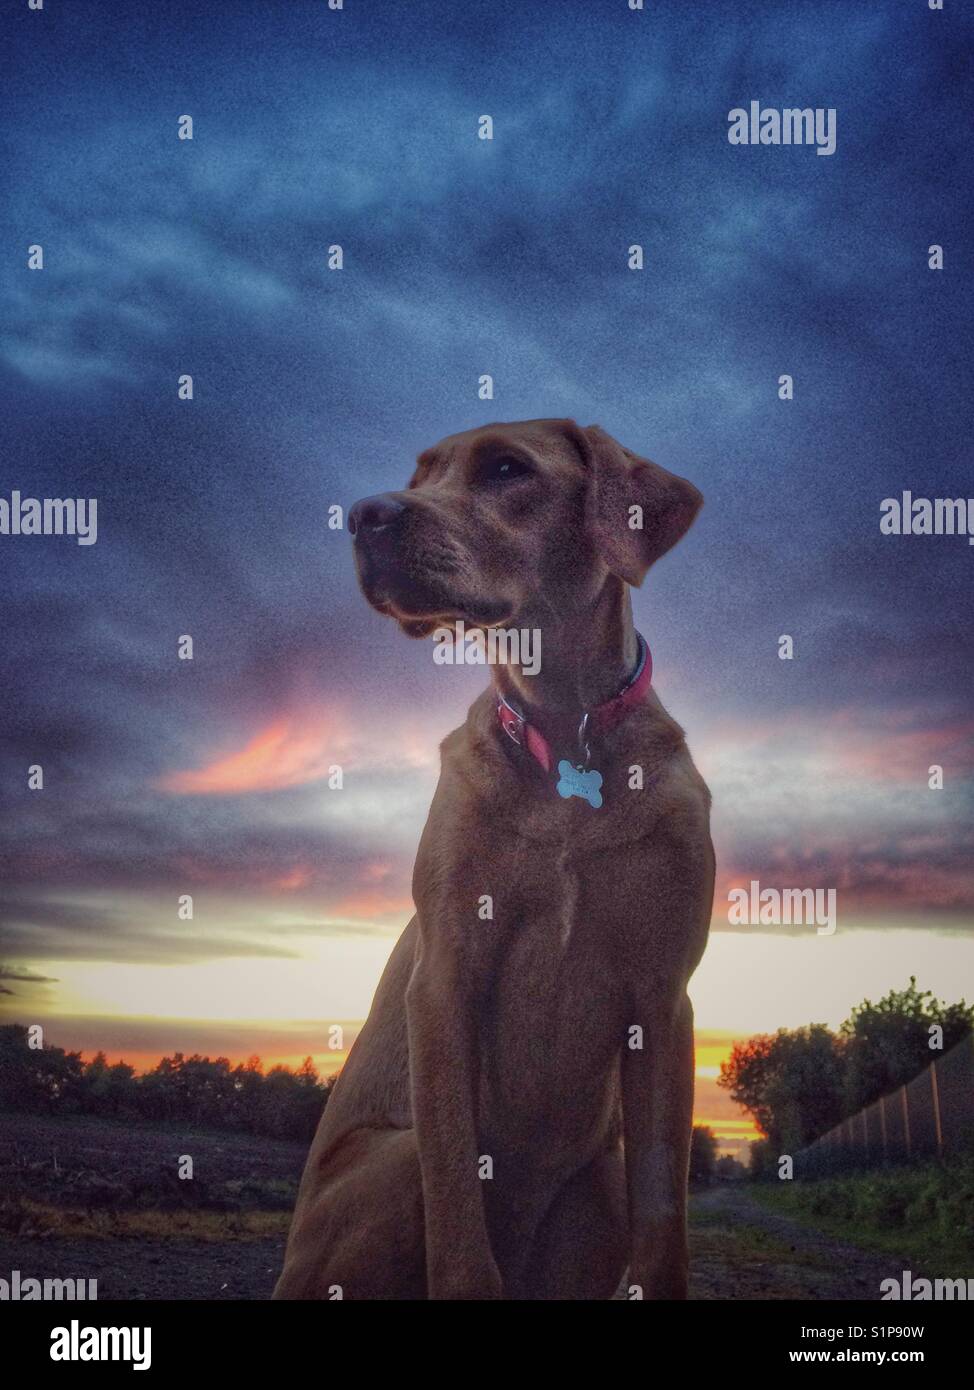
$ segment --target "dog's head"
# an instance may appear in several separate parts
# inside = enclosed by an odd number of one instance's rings
[[[703,500],[693,484],[628,451],[597,426],[581,428],[574,421],[551,419],[492,425],[450,436],[420,455],[407,491],[382,494],[357,502],[348,515],[361,587],[372,607],[396,618],[409,636],[421,636],[458,619],[477,627],[514,625],[553,609],[579,610],[611,575],[638,586],[650,565],[672,547],[688,529]]]

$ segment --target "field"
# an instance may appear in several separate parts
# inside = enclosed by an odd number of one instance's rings
[[[119,1124],[85,1118],[55,1119],[18,1115],[0,1116],[0,1275],[18,1267],[23,1276],[97,1278],[99,1298],[255,1299],[268,1298],[280,1268],[288,1222],[307,1146],[234,1134]],[[178,1173],[181,1156],[193,1159],[193,1178],[180,1180]]]

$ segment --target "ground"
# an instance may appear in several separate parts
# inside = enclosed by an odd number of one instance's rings
[[[691,1297],[696,1299],[773,1300],[879,1300],[881,1281],[912,1266],[904,1257],[867,1251],[770,1211],[755,1201],[744,1184],[724,1184],[694,1196],[691,1205]]]
[[[305,1146],[253,1137],[81,1120],[71,1121],[0,1115],[0,1278],[18,1268],[22,1277],[98,1279],[98,1299],[267,1299],[280,1270],[289,1214],[306,1150]],[[752,1197],[744,1184],[723,1184],[694,1195],[691,1201],[691,1298],[707,1300],[878,1300],[881,1280],[912,1266],[900,1256],[867,1252],[772,1211]],[[191,1185],[172,1178],[178,1157],[193,1156],[195,1175]]]

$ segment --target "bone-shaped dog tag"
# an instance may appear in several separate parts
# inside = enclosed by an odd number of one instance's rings
[[[580,766],[576,767],[566,760],[561,760],[558,764],[559,781],[556,785],[556,790],[561,797],[566,799],[575,796],[585,799],[593,808],[598,809],[603,803],[601,792],[602,774],[594,769],[585,772]]]

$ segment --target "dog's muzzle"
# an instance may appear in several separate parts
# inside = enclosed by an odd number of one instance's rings
[[[356,541],[368,541],[379,537],[384,533],[388,536],[390,532],[400,526],[406,515],[406,507],[394,494],[384,493],[363,499],[354,504],[348,515],[348,531]]]

